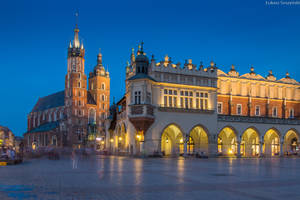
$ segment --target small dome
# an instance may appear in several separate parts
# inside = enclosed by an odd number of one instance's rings
[[[136,58],[135,61],[138,62],[144,62],[149,63],[149,60],[147,56],[143,54],[139,54]]]

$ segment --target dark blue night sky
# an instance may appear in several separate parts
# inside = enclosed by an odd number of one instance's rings
[[[106,1],[29,1],[23,1],[2,1],[0,7],[0,56],[1,60],[0,97],[0,125],[7,126],[17,135],[22,135],[27,129],[27,115],[31,110],[38,98],[64,89],[64,82],[67,66],[67,49],[69,41],[73,38],[73,31],[75,23],[74,11],[79,10],[79,20],[80,36],[83,41],[86,52],[86,74],[92,70],[96,63],[96,56],[100,47],[103,54],[103,62],[109,69],[111,77],[111,101],[114,95],[118,101],[124,93],[125,64],[129,58],[132,46],[136,48],[139,41],[144,40],[144,48],[148,56],[154,53],[156,60],[162,60],[167,53],[176,64],[189,58],[193,59],[193,63],[199,64],[202,60],[206,66],[212,60],[216,62],[218,67],[227,72],[231,64],[235,64],[238,71],[243,74],[249,72],[250,66],[254,66],[256,72],[265,76],[271,68],[276,78],[282,78],[288,69],[292,78],[299,80],[300,72],[300,6],[267,6],[264,0],[254,0],[188,1],[126,1],[122,0]]]

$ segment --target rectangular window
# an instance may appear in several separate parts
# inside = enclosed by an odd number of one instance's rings
[[[174,90],[174,95],[177,95],[177,90]]]
[[[205,106],[205,110],[209,109],[208,108],[208,100],[206,99],[204,100]]]
[[[217,105],[217,112],[218,114],[222,114],[222,102],[218,102]]]
[[[173,91],[171,90],[169,90],[169,95],[172,95]]]
[[[168,104],[167,103],[167,96],[164,96],[164,105],[166,108]]]
[[[164,89],[164,94],[168,94],[168,90],[166,89]]]
[[[199,109],[200,108],[199,105],[199,99],[196,99],[196,108]]]
[[[174,101],[173,104],[174,102],[174,107],[177,107],[177,97],[174,97]]]
[[[193,99],[192,98],[188,99],[190,100],[190,108],[193,108]]]
[[[289,111],[289,118],[294,118],[294,109],[292,107]]]
[[[142,92],[138,91],[138,104],[141,104],[141,93]]]
[[[277,117],[277,107],[273,107],[272,115],[273,117]]]
[[[260,116],[260,106],[256,106],[255,109],[255,114],[256,116]]]
[[[241,104],[237,104],[237,115],[241,115],[242,113],[242,105]]]
[[[184,107],[183,98],[182,96],[180,99],[180,105],[182,109]]]
[[[200,108],[203,109],[203,99],[200,99]]]
[[[185,98],[185,108],[188,108],[188,103],[189,105],[188,99],[189,98]]]
[[[169,107],[172,107],[172,98],[173,97],[169,96]]]

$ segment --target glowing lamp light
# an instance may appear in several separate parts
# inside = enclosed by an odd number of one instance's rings
[[[233,153],[232,149],[229,149],[228,152],[228,154],[232,155]]]
[[[101,144],[104,145],[104,141],[102,141]]]
[[[114,140],[112,139],[110,139],[111,144]]]
[[[166,142],[167,144],[169,140],[167,139],[169,138],[166,138]]]
[[[181,143],[183,143],[183,139],[181,137],[180,142]]]
[[[136,136],[139,141],[141,139],[141,135],[138,135]]]
[[[96,139],[97,141],[101,141],[103,139],[101,137],[97,137]]]
[[[122,141],[122,137],[119,137],[119,141]]]

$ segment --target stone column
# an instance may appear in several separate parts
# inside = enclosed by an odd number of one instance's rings
[[[240,141],[237,141],[237,157],[241,157],[240,152]]]
[[[187,156],[187,142],[189,141],[185,141],[184,144],[184,156]]]
[[[285,156],[283,154],[283,142],[280,142],[280,157],[281,157]]]
[[[263,155],[263,142],[260,142],[259,156],[260,157],[264,156]]]

